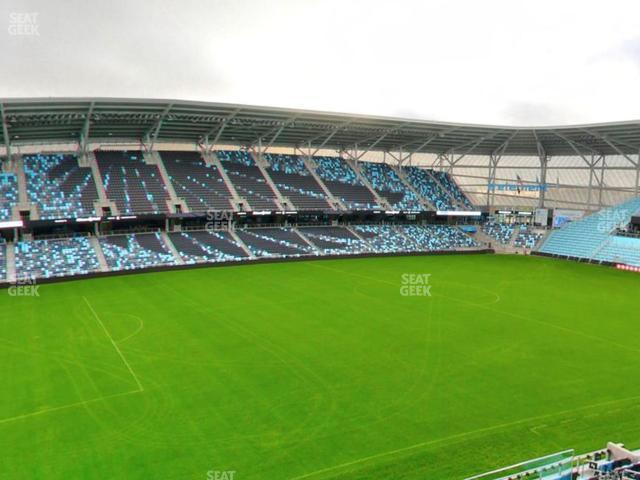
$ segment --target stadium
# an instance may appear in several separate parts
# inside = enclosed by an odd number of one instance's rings
[[[1,249],[2,311],[0,349],[6,382],[0,408],[3,478],[275,478],[291,479],[640,478],[639,400],[635,302],[640,280],[640,122],[551,127],[500,127],[189,101],[102,98],[2,99]]]

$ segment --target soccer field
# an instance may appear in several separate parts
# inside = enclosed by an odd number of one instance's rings
[[[602,447],[609,440],[640,446],[640,355],[638,301],[640,275],[607,268],[534,257],[474,255],[377,258],[295,262],[172,271],[42,285],[38,297],[13,298],[0,291],[0,361],[3,384],[0,396],[0,479],[208,479],[234,470],[234,479],[454,479],[568,448],[583,452]],[[430,274],[431,296],[401,296],[402,274]]]

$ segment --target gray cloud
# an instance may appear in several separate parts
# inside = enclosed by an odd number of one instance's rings
[[[620,7],[603,10],[596,0],[568,0],[569,7],[542,0],[526,12],[500,0],[447,2],[443,0],[403,0],[396,2],[377,0],[158,0],[152,1],[98,0],[4,0],[0,8],[0,58],[0,96],[103,96],[172,98],[295,107],[464,122],[535,124],[598,121],[635,118],[640,110],[639,69],[629,70],[629,64],[640,66],[640,4],[623,0]],[[39,36],[9,35],[13,14],[36,13]],[[581,13],[580,23],[569,21],[578,6]],[[546,7],[553,8],[554,16],[545,15]],[[487,21],[500,27],[487,29]]]

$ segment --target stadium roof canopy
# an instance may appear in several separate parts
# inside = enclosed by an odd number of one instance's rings
[[[291,146],[345,150],[377,150],[395,152],[419,152],[452,155],[514,155],[547,156],[636,155],[640,153],[640,121],[552,127],[517,127],[461,124],[278,108],[175,100],[98,98],[34,98],[30,99],[0,99],[0,112],[3,124],[1,145],[10,146],[24,144],[78,142],[82,148],[89,143],[116,141],[171,142],[187,142],[205,145],[220,144],[276,146]]]

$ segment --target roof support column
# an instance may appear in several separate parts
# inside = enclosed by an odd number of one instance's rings
[[[636,164],[636,170],[635,189],[635,196],[638,197],[640,193],[640,152],[638,155],[638,161]]]
[[[486,191],[487,201],[486,205],[490,214],[495,198],[495,185],[497,168],[500,158],[500,157],[492,153],[489,157],[487,192]]]
[[[606,156],[602,154],[601,158],[600,179],[599,192],[598,199],[599,209],[602,209],[603,205],[603,193],[605,185],[604,177],[605,173],[606,163]]]
[[[548,158],[546,154],[539,157],[540,161],[540,174],[539,197],[539,208],[544,208],[546,199],[547,177]]]
[[[591,157],[591,161],[589,164],[589,181],[588,190],[587,209],[590,210],[592,209],[592,198],[593,182],[595,175],[595,171],[594,167],[595,163],[595,158],[593,154]]]
[[[0,119],[2,122],[2,129],[5,147],[7,156],[7,160],[11,161],[11,142],[8,131],[7,121],[4,108],[4,104],[0,103]]]

